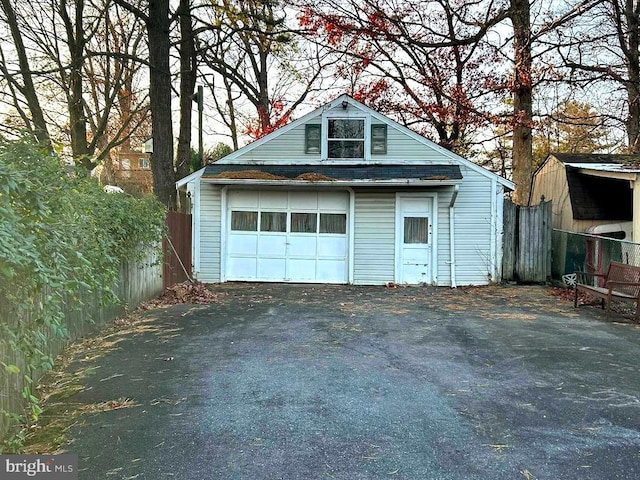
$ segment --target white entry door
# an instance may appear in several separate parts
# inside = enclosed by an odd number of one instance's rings
[[[397,205],[398,213],[397,237],[400,242],[399,249],[399,283],[410,284],[431,284],[433,280],[432,272],[433,268],[432,255],[434,231],[433,206],[433,198],[425,196],[399,196]]]

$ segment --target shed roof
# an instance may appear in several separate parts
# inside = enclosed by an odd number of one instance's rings
[[[601,164],[640,165],[640,154],[606,154],[566,153],[552,153],[551,155],[561,162],[564,163],[578,163]]]

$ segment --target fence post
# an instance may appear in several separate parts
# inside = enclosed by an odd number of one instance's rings
[[[517,210],[515,204],[509,199],[504,199],[503,218],[504,225],[503,238],[503,258],[502,275],[503,281],[514,281],[516,244],[516,226]]]

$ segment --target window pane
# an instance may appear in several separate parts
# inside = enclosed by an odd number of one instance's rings
[[[387,130],[386,125],[372,125],[371,152],[373,154],[387,154]]]
[[[364,139],[364,120],[360,119],[356,120],[340,119],[330,119],[328,122],[328,138],[345,139]]]
[[[291,232],[296,233],[316,233],[317,229],[316,230],[317,213],[291,213]]]
[[[346,214],[330,214],[320,213],[320,233],[346,234]]]
[[[306,125],[305,130],[305,153],[320,153],[321,137],[321,125]]]
[[[328,158],[364,158],[364,141],[328,141]]]
[[[424,217],[404,217],[404,244],[424,244],[428,243],[428,218]]]
[[[231,225],[231,229],[235,231],[257,231],[258,212],[240,211],[232,211]]]
[[[265,232],[286,232],[286,222],[287,214],[284,212],[261,212],[260,231]]]

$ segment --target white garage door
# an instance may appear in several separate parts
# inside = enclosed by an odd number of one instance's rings
[[[228,195],[227,228],[227,263],[226,280],[337,283],[347,283],[348,265],[347,215],[349,198],[346,192],[230,191]]]

